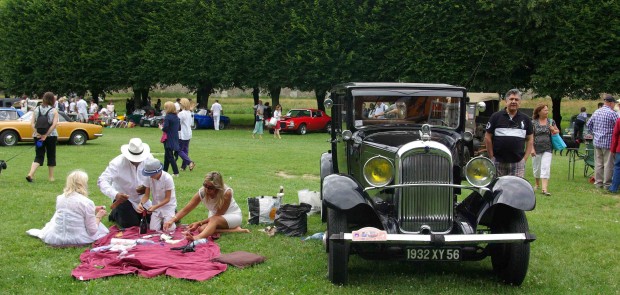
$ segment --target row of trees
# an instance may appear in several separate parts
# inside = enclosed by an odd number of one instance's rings
[[[512,87],[532,89],[541,95],[551,95],[555,120],[560,121],[560,101],[562,97],[593,98],[604,92],[618,93],[620,74],[615,71],[620,65],[620,57],[617,53],[620,42],[620,1],[583,0],[565,1],[531,0],[499,1],[491,0],[437,1],[355,0],[176,0],[0,0],[0,86],[13,94],[50,91],[61,93],[90,91],[95,99],[102,93],[132,87],[136,98],[145,100],[151,86],[181,84],[195,91],[198,103],[207,104],[209,95],[216,89],[235,87],[253,90],[257,101],[260,89],[268,93],[277,105],[281,87],[316,92],[318,107],[323,108],[324,96],[331,85],[348,81],[398,81],[444,83],[466,86],[472,91],[503,92]]]

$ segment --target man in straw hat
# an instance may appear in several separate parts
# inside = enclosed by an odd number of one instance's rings
[[[141,172],[144,168],[144,163],[146,159],[153,158],[150,152],[150,147],[139,138],[131,138],[129,144],[121,145],[121,154],[112,160],[108,166],[98,179],[98,185],[102,193],[111,199],[114,203],[110,206],[112,210],[109,216],[109,220],[116,223],[118,227],[125,228],[139,225],[141,216],[137,210],[139,207],[141,199],[145,189],[143,185],[149,178],[149,176],[144,176]],[[148,209],[151,205],[151,200],[142,205]]]

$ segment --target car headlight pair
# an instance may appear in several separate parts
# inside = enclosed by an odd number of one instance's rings
[[[376,187],[380,187],[385,186],[392,182],[394,175],[394,166],[392,162],[385,157],[375,156],[367,161],[363,169],[363,173],[365,178],[368,183]],[[484,187],[489,185],[496,177],[496,169],[493,163],[488,158],[482,157],[478,157],[471,160],[466,164],[465,171],[465,175],[468,182],[475,187]]]

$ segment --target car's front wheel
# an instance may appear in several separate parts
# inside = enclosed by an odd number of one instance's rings
[[[77,131],[73,132],[70,138],[69,143],[73,145],[84,145],[86,142],[88,138],[86,134],[82,131]]]
[[[219,130],[224,130],[226,126],[224,123],[225,122],[220,121],[219,124]]]
[[[19,138],[16,132],[11,130],[3,131],[0,135],[0,144],[3,146],[13,146],[17,144]]]
[[[518,243],[496,244],[490,245],[491,258],[493,269],[504,283],[515,285],[521,285],[526,276],[529,263],[530,251],[530,244],[526,242],[522,243]],[[509,208],[505,208],[500,212],[495,212],[495,217],[491,230],[493,234],[516,233],[525,233],[529,232],[528,223],[524,212],[520,210]]]
[[[307,128],[306,124],[302,123],[299,127],[297,131],[299,135],[305,135],[307,132]]]
[[[329,280],[334,284],[338,284],[342,285],[347,283],[348,279],[348,271],[349,249],[350,245],[342,240],[340,241],[330,241],[331,234],[336,234],[343,233],[348,231],[346,214],[343,213],[331,208],[328,208],[328,228],[326,240],[327,246],[329,247],[328,260],[328,272]]]

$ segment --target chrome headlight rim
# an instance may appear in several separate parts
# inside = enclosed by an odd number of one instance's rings
[[[493,162],[489,159],[485,157],[480,156],[471,159],[465,166],[465,177],[468,182],[473,186],[479,188],[486,187],[492,183],[495,179],[497,175],[496,168]],[[470,174],[470,168],[473,169],[474,165],[482,165],[485,171],[483,171],[484,175],[483,180],[479,181],[475,180],[473,175]]]
[[[373,156],[367,160],[362,169],[362,173],[367,183],[375,187],[383,187],[390,184],[394,178],[394,164],[389,158],[382,156]],[[389,164],[389,176],[385,180],[380,182],[372,181],[367,172],[367,167],[374,164],[370,163],[373,161],[385,161],[385,163]]]

